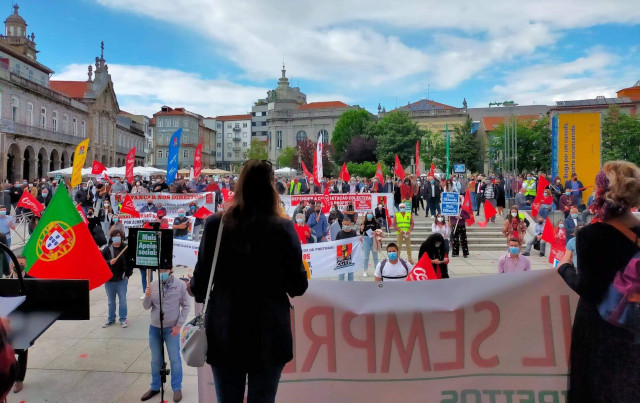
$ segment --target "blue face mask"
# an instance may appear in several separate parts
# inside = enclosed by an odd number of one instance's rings
[[[519,253],[520,249],[519,247],[511,247],[510,246],[509,251],[512,255],[515,255]]]
[[[371,214],[367,214],[367,219],[371,220],[373,217],[373,215]]]
[[[433,184],[436,182],[434,180],[430,180],[430,183]]]
[[[405,208],[400,208],[399,211],[404,213],[406,210]]]
[[[112,239],[113,243],[120,243],[121,241],[121,237],[119,236],[114,236]]]
[[[575,219],[576,217],[577,219],[578,215],[577,213],[573,213],[572,215],[571,213],[571,217]]]
[[[186,215],[184,213],[180,213],[177,215],[181,218],[182,218]]]
[[[170,273],[159,273],[160,279],[160,280],[164,282],[168,280],[170,275]]]
[[[392,261],[394,261],[398,259],[398,253],[396,252],[388,252],[388,259]]]
[[[303,223],[303,219],[299,218],[296,220],[298,224],[302,224]]]

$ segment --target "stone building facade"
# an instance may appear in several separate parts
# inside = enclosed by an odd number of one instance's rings
[[[232,170],[243,163],[246,158],[247,152],[251,144],[252,134],[251,130],[252,116],[247,114],[245,115],[232,115],[220,116],[205,119],[205,126],[215,129],[216,137],[216,142],[215,146],[216,154],[216,167],[227,170]]]
[[[46,176],[49,171],[70,166],[75,148],[89,133],[89,107],[70,96],[58,92],[50,86],[49,77],[54,72],[37,61],[37,53],[34,33],[27,37],[26,30],[27,24],[18,12],[18,6],[14,5],[14,13],[5,20],[5,35],[0,35],[0,179],[15,182],[23,179],[32,180],[38,177]]]

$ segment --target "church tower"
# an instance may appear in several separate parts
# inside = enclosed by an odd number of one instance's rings
[[[0,43],[11,48],[13,50],[35,61],[37,56],[38,51],[36,50],[35,37],[33,33],[29,36],[27,34],[27,26],[26,22],[18,13],[19,6],[16,3],[13,7],[15,11],[5,21],[5,34],[0,36]]]

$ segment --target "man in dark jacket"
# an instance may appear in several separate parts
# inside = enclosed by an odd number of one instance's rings
[[[88,207],[93,207],[93,203],[94,201],[92,193],[88,191],[88,186],[86,183],[82,183],[80,189],[76,193],[74,198],[76,202],[78,202],[81,206],[85,215],[86,215]]]
[[[573,199],[574,205],[579,207],[585,205],[582,198],[583,194],[584,186],[582,182],[578,180],[576,173],[572,173],[571,180],[565,181],[565,191],[571,190],[571,195]]]
[[[119,320],[123,328],[128,328],[127,317],[127,304],[126,297],[128,280],[132,273],[132,268],[128,267],[126,259],[126,255],[122,252],[126,246],[123,240],[125,235],[120,229],[114,228],[110,233],[110,243],[102,249],[102,255],[112,272],[112,277],[105,285],[106,292],[108,299],[108,319],[103,328],[115,324],[116,315],[115,311],[116,305],[116,295],[118,296],[119,304]]]
[[[441,189],[439,181],[436,181],[433,176],[429,176],[427,183],[425,183],[422,190],[423,192],[423,197],[427,203],[427,208],[425,213],[425,217],[428,217],[430,212],[432,217],[434,217],[440,213],[440,203]]]
[[[46,207],[47,207],[49,203],[51,200],[51,196],[50,191],[48,188],[44,187],[41,192],[41,194],[36,197],[37,200]]]

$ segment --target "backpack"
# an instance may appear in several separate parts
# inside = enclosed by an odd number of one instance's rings
[[[383,259],[381,262],[380,272],[382,281],[384,281],[385,278],[390,279],[397,279],[406,278],[408,275],[410,271],[406,261],[399,257],[399,261],[406,270],[407,274],[403,276],[384,276],[383,273],[384,266],[385,266],[388,260],[389,259]]]
[[[602,318],[613,325],[624,328],[635,334],[636,343],[640,344],[640,242],[638,235],[623,225],[618,223],[609,223],[614,227],[634,242],[639,249],[629,261],[623,269],[617,272],[604,297],[597,307]]]

